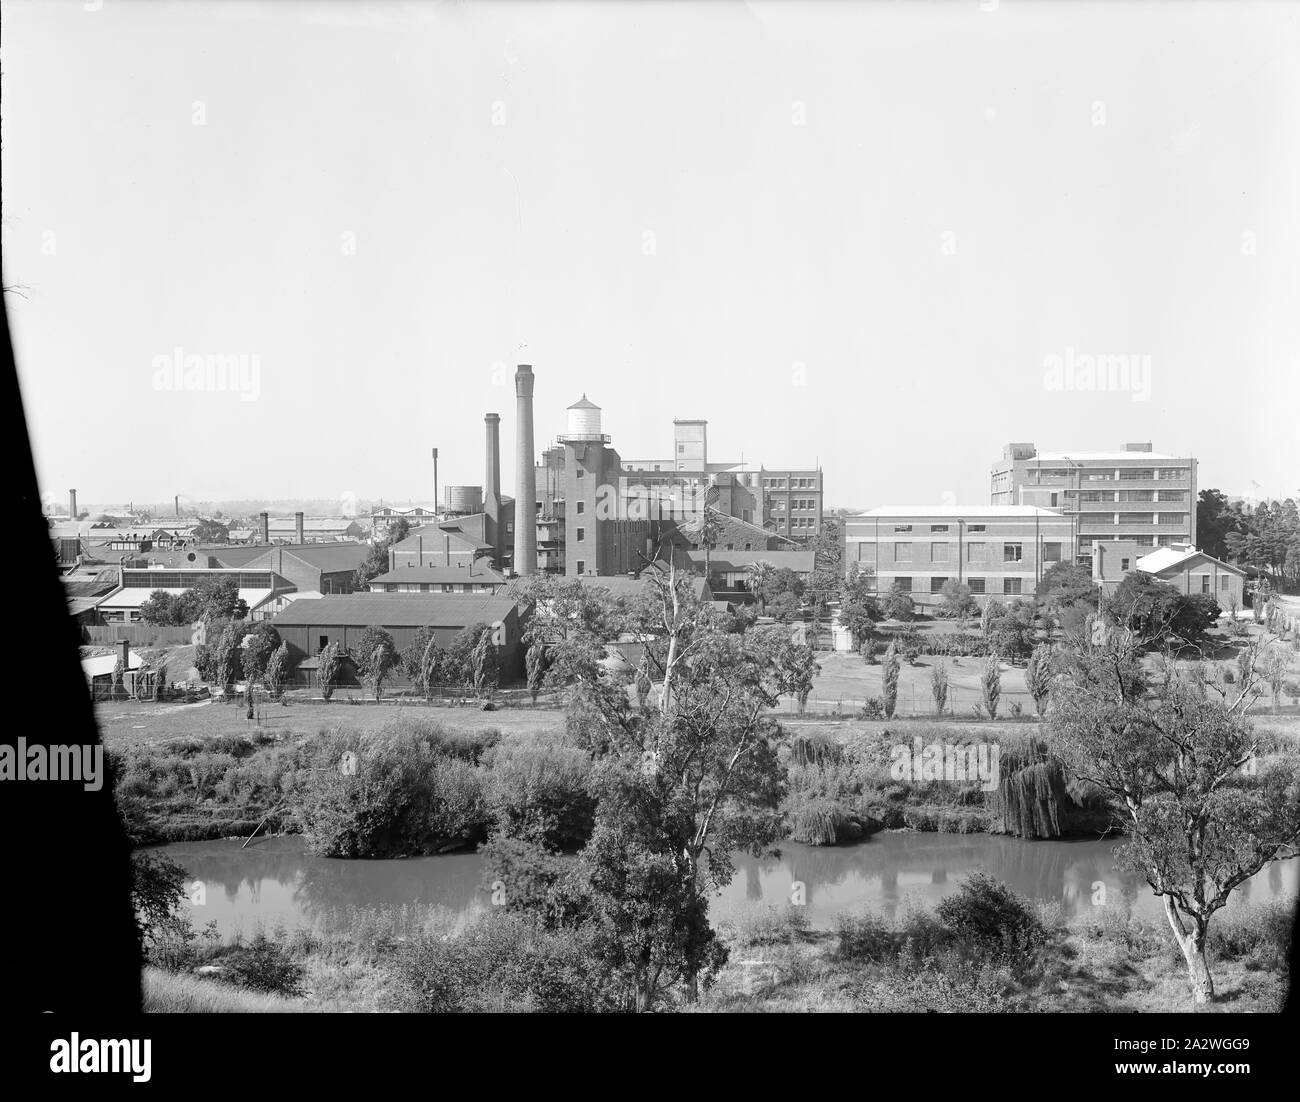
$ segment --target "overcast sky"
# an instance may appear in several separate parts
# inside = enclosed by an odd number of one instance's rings
[[[483,412],[502,413],[503,490],[513,492],[514,362],[535,365],[537,447],[564,429],[564,409],[584,392],[604,409],[604,427],[625,459],[668,455],[674,417],[708,418],[711,458],[824,468],[828,506],[989,501],[989,466],[1012,439],[1056,451],[1111,450],[1130,440],[1199,458],[1201,486],[1282,496],[1300,488],[1300,65],[1300,4],[1208,3],[670,3],[8,2],[3,33],[3,245],[5,294],[43,489],[60,499],[75,485],[83,503],[298,496],[432,499],[431,446],[439,446],[441,483],[483,483]],[[256,355],[244,391],[166,389],[176,348],[184,355]],[[1116,390],[1082,389],[1087,355],[1150,357]]]

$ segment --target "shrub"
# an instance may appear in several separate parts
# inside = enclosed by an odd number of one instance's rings
[[[393,965],[394,997],[398,1009],[411,1012],[495,1011],[505,1009],[555,1013],[604,1011],[621,1008],[595,932],[586,928],[549,930],[527,916],[493,913],[470,926],[454,939],[423,935],[400,949]]]
[[[1025,900],[1003,884],[979,870],[964,880],[956,893],[943,900],[936,910],[936,916],[952,933],[966,944],[994,953],[1000,952],[1012,956],[1024,956],[1045,942],[1047,933],[1036,912]]]
[[[836,917],[837,955],[844,960],[868,962],[882,962],[896,956],[900,940],[895,930],[876,914],[866,914],[859,916],[840,915]]]
[[[743,947],[748,947],[796,943],[806,932],[810,924],[809,920],[802,910],[792,905],[781,909],[771,904],[744,910],[734,917],[730,924],[734,930],[735,940]]]
[[[291,959],[282,946],[259,932],[248,945],[235,948],[222,957],[221,962],[230,978],[239,985],[253,990],[296,998],[303,993],[303,969]]]
[[[484,763],[488,770],[487,799],[489,812],[498,829],[504,833],[558,848],[579,845],[589,837],[594,822],[595,800],[587,785],[591,766],[589,756],[576,748],[496,746],[485,755]]]
[[[884,718],[885,711],[883,699],[876,697],[865,699],[863,706],[862,713],[864,718],[871,719],[875,719]]]
[[[851,820],[849,812],[835,800],[823,797],[816,797],[798,802],[792,812],[793,823],[792,838],[796,841],[816,846],[833,845],[844,835]]]

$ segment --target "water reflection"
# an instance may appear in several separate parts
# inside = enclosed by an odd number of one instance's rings
[[[858,845],[834,849],[785,844],[778,856],[758,859],[738,854],[735,879],[710,907],[715,920],[760,903],[783,905],[791,900],[795,882],[802,882],[807,915],[814,928],[830,928],[837,913],[873,910],[897,919],[910,906],[932,907],[957,888],[963,877],[979,867],[1029,898],[1059,903],[1068,918],[1101,904],[1158,918],[1162,908],[1145,883],[1115,870],[1112,841],[1034,842],[985,835],[879,834]],[[241,849],[238,841],[183,843],[161,848],[207,886],[205,905],[189,907],[197,927],[214,919],[223,935],[281,924],[287,927],[310,926],[324,931],[348,927],[362,910],[380,913],[381,924],[400,934],[413,932],[433,919],[455,925],[471,920],[490,906],[479,858],[471,854],[375,861],[329,859],[311,856],[298,838],[270,838]],[[1300,864],[1278,862],[1239,888],[1230,907],[1296,895],[1300,880]]]

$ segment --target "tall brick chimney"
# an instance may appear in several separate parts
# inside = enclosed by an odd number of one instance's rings
[[[69,513],[70,519],[75,521],[78,517],[77,502],[77,492],[75,488],[69,489]]]
[[[484,512],[486,516],[485,541],[493,546],[494,554],[499,560],[504,552],[504,534],[501,530],[499,428],[500,414],[488,412],[485,416],[485,442],[486,446],[485,461]]]
[[[270,545],[269,528],[269,516],[268,512],[264,511],[260,513],[261,542],[264,545]]]
[[[295,513],[295,541],[299,546],[305,542],[304,537],[304,513],[300,511]]]
[[[534,376],[530,365],[518,365],[515,378],[517,402],[517,452],[514,519],[514,569],[517,574],[526,576],[536,573],[536,537],[533,410]]]

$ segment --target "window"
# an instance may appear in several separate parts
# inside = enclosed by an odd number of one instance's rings
[[[1154,517],[1152,513],[1119,513],[1119,523],[1122,525],[1130,525],[1149,524],[1153,523]]]
[[[1021,562],[1023,556],[1022,545],[1019,541],[1018,542],[1004,543],[1003,552],[1003,562]]]
[[[894,545],[894,562],[910,562],[912,559],[912,544],[909,542],[896,542]]]
[[[1119,476],[1121,480],[1151,480],[1155,478],[1155,473],[1153,469],[1145,469],[1134,468],[1130,469],[1120,469]]]
[[[1128,490],[1118,492],[1118,500],[1122,502],[1135,501],[1146,502],[1154,500],[1154,491],[1150,490]]]
[[[944,585],[949,579],[945,577],[932,576],[930,580],[930,590],[931,594],[936,594],[941,593]]]
[[[1060,542],[1045,542],[1043,545],[1043,560],[1046,562],[1056,563],[1061,561],[1062,545]]]
[[[1203,594],[1211,592],[1211,578],[1209,574],[1201,576],[1201,591]]]
[[[579,466],[575,471],[575,479],[581,479],[585,477],[585,470]],[[656,470],[658,469],[656,466]]]
[[[931,544],[931,562],[936,563],[947,563],[949,560],[949,544],[946,542],[935,542]]]
[[[1017,595],[1022,593],[1022,579],[1017,577],[1013,578],[1003,578],[1003,591],[1004,595]]]
[[[586,573],[584,560],[577,560],[576,565],[576,570],[577,574],[582,575]]]
[[[513,522],[507,522],[506,526],[506,530],[508,534],[513,534]]]
[[[908,524],[899,524],[894,526],[894,530],[896,533],[903,532],[912,532],[912,525]]]
[[[982,577],[967,577],[967,583],[972,594],[978,594],[982,595],[986,593],[985,584],[985,579]]]
[[[893,584],[901,591],[905,593],[911,593],[913,579],[909,576],[901,576],[894,579]]]
[[[1170,490],[1160,490],[1158,494],[1158,500],[1161,502],[1186,502],[1186,494],[1184,491]]]
[[[1079,500],[1082,502],[1100,502],[1104,499],[1101,491],[1083,491],[1079,493]]]
[[[1157,524],[1170,525],[1185,525],[1187,522],[1187,514],[1183,513],[1163,513],[1158,515],[1157,520]]]
[[[983,542],[972,542],[967,545],[968,555],[968,561],[973,562],[984,562],[988,561],[987,554],[988,544]]]
[[[1219,575],[1219,590],[1222,591],[1229,589],[1230,583],[1230,575]]]
[[[329,643],[328,635],[322,635],[318,637],[318,653],[327,647]]]
[[[1121,559],[1121,570],[1127,572],[1130,568],[1130,559],[1126,557]]]
[[[982,533],[986,531],[986,524],[970,524],[967,530],[972,533]]]
[[[580,500],[575,503],[576,505],[576,515],[583,515],[585,512],[585,501]]]
[[[576,542],[583,542],[585,539],[585,527],[578,527],[576,530]]]
[[[680,443],[677,446],[677,451],[679,455],[684,454],[685,450],[685,445]]]
[[[1157,478],[1160,480],[1180,480],[1188,478],[1188,473],[1186,468],[1168,468],[1157,471]]]
[[[933,533],[945,533],[949,531],[949,525],[945,524],[930,524],[930,531]]]

